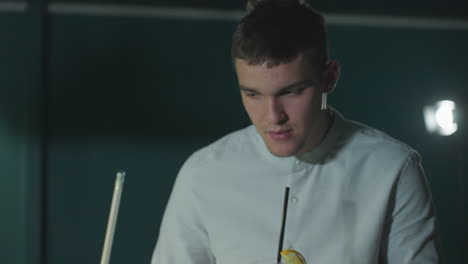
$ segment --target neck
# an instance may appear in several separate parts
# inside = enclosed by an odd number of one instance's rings
[[[298,156],[302,154],[310,151],[316,147],[321,144],[321,143],[325,138],[329,131],[333,122],[333,116],[330,110],[327,109],[322,111],[318,118],[316,127],[312,130],[310,138],[309,138],[305,148],[296,154],[295,156]]]

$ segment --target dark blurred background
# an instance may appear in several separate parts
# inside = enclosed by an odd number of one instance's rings
[[[15,0],[0,0],[0,264],[66,264],[99,263],[116,172],[120,168],[127,171],[112,255],[111,263],[149,263],[158,234],[160,221],[178,169],[191,152],[231,131],[250,124],[242,107],[230,58],[230,37],[243,12],[243,1],[195,0]],[[421,154],[438,215],[444,255],[447,263],[468,263],[467,221],[466,130],[462,121],[455,135],[444,137],[426,133],[422,112],[423,107],[438,100],[449,99],[460,105],[460,120],[464,119],[468,85],[468,0],[374,1],[316,0],[312,6],[326,15],[332,56],[342,63],[342,76],[335,93],[329,99],[332,105],[346,116],[383,130],[413,147]]]

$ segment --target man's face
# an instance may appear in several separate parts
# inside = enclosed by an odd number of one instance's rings
[[[301,55],[288,63],[269,68],[265,64],[259,65],[248,65],[246,61],[241,59],[236,59],[235,63],[243,104],[252,122],[263,139],[270,152],[277,156],[283,157],[301,154],[309,150],[320,142],[326,129],[328,120],[325,111],[321,111],[321,96],[323,88],[315,71],[309,68]]]

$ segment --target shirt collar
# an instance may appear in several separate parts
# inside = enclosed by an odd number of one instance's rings
[[[309,151],[302,154],[296,157],[299,160],[311,164],[322,164],[332,157],[339,144],[338,143],[339,139],[343,133],[345,126],[345,122],[343,117],[338,111],[331,107],[329,107],[329,111],[332,118],[332,122],[331,126],[324,139],[320,144]]]

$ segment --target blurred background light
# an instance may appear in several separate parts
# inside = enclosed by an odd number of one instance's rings
[[[429,133],[435,133],[439,135],[446,136],[451,135],[457,131],[458,125],[455,119],[456,104],[452,101],[447,100],[443,100],[435,103],[435,104],[424,107],[423,111],[426,128]]]

